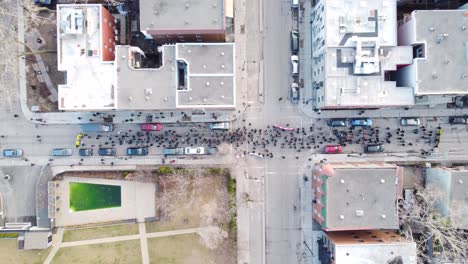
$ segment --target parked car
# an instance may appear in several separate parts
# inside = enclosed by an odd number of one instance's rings
[[[79,149],[79,155],[82,156],[92,156],[93,154],[93,149],[91,148],[83,148]]]
[[[299,50],[299,32],[297,30],[293,30],[292,32],[291,30],[291,50],[293,53],[297,53]]]
[[[81,125],[82,130],[85,132],[98,132],[96,133],[103,132],[112,132],[113,130],[113,126],[114,125],[105,123],[103,124],[95,123],[91,123],[89,124],[85,124]]]
[[[299,0],[291,0],[291,8],[298,8],[299,6]]]
[[[217,122],[215,123],[211,123],[209,124],[209,128],[212,130],[229,130],[230,126],[230,123],[228,122]]]
[[[3,156],[6,157],[19,157],[23,156],[23,153],[22,149],[7,149],[3,150]]]
[[[101,156],[115,156],[116,152],[117,151],[113,148],[99,148],[98,153]]]
[[[299,64],[299,59],[298,55],[291,55],[291,70],[292,76],[298,76],[299,72],[299,68],[298,70]]]
[[[403,126],[419,126],[420,124],[420,120],[418,118],[412,117],[405,117],[400,120],[400,124]]]
[[[73,149],[65,148],[56,148],[58,149],[53,149],[52,152],[52,156],[71,156],[73,151],[71,150]]]
[[[216,154],[217,152],[218,154],[218,148],[216,147],[209,147],[207,151],[207,154],[212,155]]]
[[[349,124],[347,119],[329,119],[327,122],[328,126],[335,127],[347,127]]]
[[[337,154],[342,152],[342,146],[340,145],[326,145],[324,148],[324,153],[327,154]]]
[[[81,146],[81,139],[83,138],[83,134],[81,133],[79,133],[76,137],[75,143],[75,147],[77,148]]]
[[[205,148],[203,147],[187,147],[186,146],[184,154],[185,153],[187,155],[201,155],[206,154]]]
[[[291,82],[290,93],[290,101],[293,103],[297,104],[299,100],[299,87],[298,83],[294,82],[292,84]]]
[[[161,126],[163,125],[159,123],[151,124],[153,123],[148,123],[146,124],[142,124],[141,127],[141,131],[161,131],[163,126]]]
[[[467,124],[468,122],[468,118],[464,116],[453,116],[449,117],[449,123],[452,124]]]
[[[379,144],[375,144],[373,145],[368,145],[365,147],[365,151],[366,153],[370,153],[383,152],[384,150],[384,149],[383,145]]]
[[[354,126],[371,126],[373,123],[371,119],[367,118],[358,118],[356,119],[352,119],[351,121],[351,125]]]
[[[132,148],[127,148],[127,155],[132,156],[144,156],[148,155],[148,148],[146,147],[130,147]]]
[[[164,148],[163,151],[163,155],[183,155],[184,153],[184,149],[182,148]]]

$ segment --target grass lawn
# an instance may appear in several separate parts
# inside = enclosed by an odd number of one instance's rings
[[[198,234],[184,234],[186,235],[181,235],[156,238],[148,238],[148,246],[150,263],[154,264],[158,264],[162,263],[167,264],[183,264],[187,263],[194,264],[198,264],[221,263],[216,261],[216,254],[204,246]]]
[[[140,240],[135,240],[125,241],[119,242],[98,244],[81,246],[61,248],[59,250],[54,257],[52,261],[53,264],[60,264],[65,263],[69,264],[73,263],[80,264],[102,264],[137,263],[142,263],[141,259]]]
[[[4,263],[27,264],[42,264],[47,257],[51,249],[51,247],[45,250],[31,250],[19,251],[17,248],[17,239],[2,239],[0,242],[0,263]]]
[[[139,234],[138,224],[120,224],[122,225],[117,225],[97,227],[91,228],[78,229],[66,230],[63,237],[63,242],[77,241],[82,240],[95,239],[100,238],[120,236]]]
[[[183,229],[195,228],[200,227],[199,223],[197,222],[185,223],[177,221],[171,220],[172,221],[163,222],[159,221],[147,222],[145,223],[146,227],[146,231],[147,233],[158,232],[174,230]]]

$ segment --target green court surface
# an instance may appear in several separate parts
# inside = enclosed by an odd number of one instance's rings
[[[121,207],[121,186],[114,185],[92,184],[88,183],[84,183],[70,182],[70,210],[75,212],[80,211],[99,209],[117,207]]]

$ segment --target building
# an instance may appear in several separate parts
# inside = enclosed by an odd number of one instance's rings
[[[77,5],[57,5],[57,43],[58,71],[66,71],[66,84],[58,86],[59,110],[109,110],[116,109],[113,85],[114,77],[114,53],[115,49],[114,18],[101,4],[79,4]]]
[[[432,104],[440,101],[440,95],[466,95],[468,92],[468,10],[418,10],[412,12],[410,16],[406,17],[404,22],[398,29],[398,45],[404,45],[411,46],[413,51],[413,63],[399,69],[397,73],[398,84],[413,88],[418,103],[423,104]],[[448,96],[446,101],[451,101],[451,97]]]
[[[397,199],[401,198],[402,186],[403,169],[395,165],[383,163],[331,163],[329,164],[321,164],[315,166],[313,174],[314,201],[313,208],[313,217],[321,226],[323,230],[328,231],[359,230],[380,229],[398,229]]]
[[[21,223],[6,223],[5,226],[0,227],[0,235],[4,235],[6,237],[17,238],[17,245],[19,250],[44,249],[49,248],[52,244],[52,234],[49,228],[40,228],[36,226],[32,226],[32,223],[28,222]]]
[[[324,233],[322,238],[319,242],[319,257],[322,264],[353,264],[372,263],[417,264],[417,256],[416,243],[402,237],[393,231],[375,230],[369,231],[350,231],[330,232]]]
[[[152,0],[139,0],[140,22],[140,31],[144,33],[147,37],[152,38],[161,43],[186,42],[223,42],[225,38],[226,29],[225,6],[225,0],[187,0],[183,1],[165,0],[154,1]]]
[[[426,168],[426,188],[431,188],[438,201],[437,208],[441,215],[450,217],[452,225],[457,228],[468,229],[468,168],[464,167],[459,167],[451,168],[442,167],[438,168]]]
[[[414,99],[412,87],[398,87],[394,75],[399,65],[406,65],[412,63],[412,56],[411,47],[397,47],[396,0],[366,0],[362,1],[342,0],[319,0],[313,1],[312,24],[312,100],[314,109],[378,108],[382,107],[414,105]]]
[[[215,108],[220,109],[234,109],[236,105],[235,66],[235,43],[179,43],[157,46],[157,54],[146,55],[140,47],[125,45],[116,45],[118,34],[113,16],[101,4],[84,4],[82,5],[57,5],[58,39],[58,70],[66,72],[66,84],[58,86],[59,109],[79,111],[88,110],[162,110]]]

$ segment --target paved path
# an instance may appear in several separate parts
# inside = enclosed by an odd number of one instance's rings
[[[140,237],[141,252],[142,258],[142,263],[145,264],[149,264],[149,258],[148,249],[147,238],[145,237],[146,233],[146,228],[145,223],[139,223],[139,232],[141,236]]]
[[[55,255],[60,248],[62,244],[63,234],[65,230],[64,228],[58,228],[55,236],[52,241],[52,247],[53,247],[51,251],[46,259],[43,264],[47,264],[51,263],[52,260]]]

